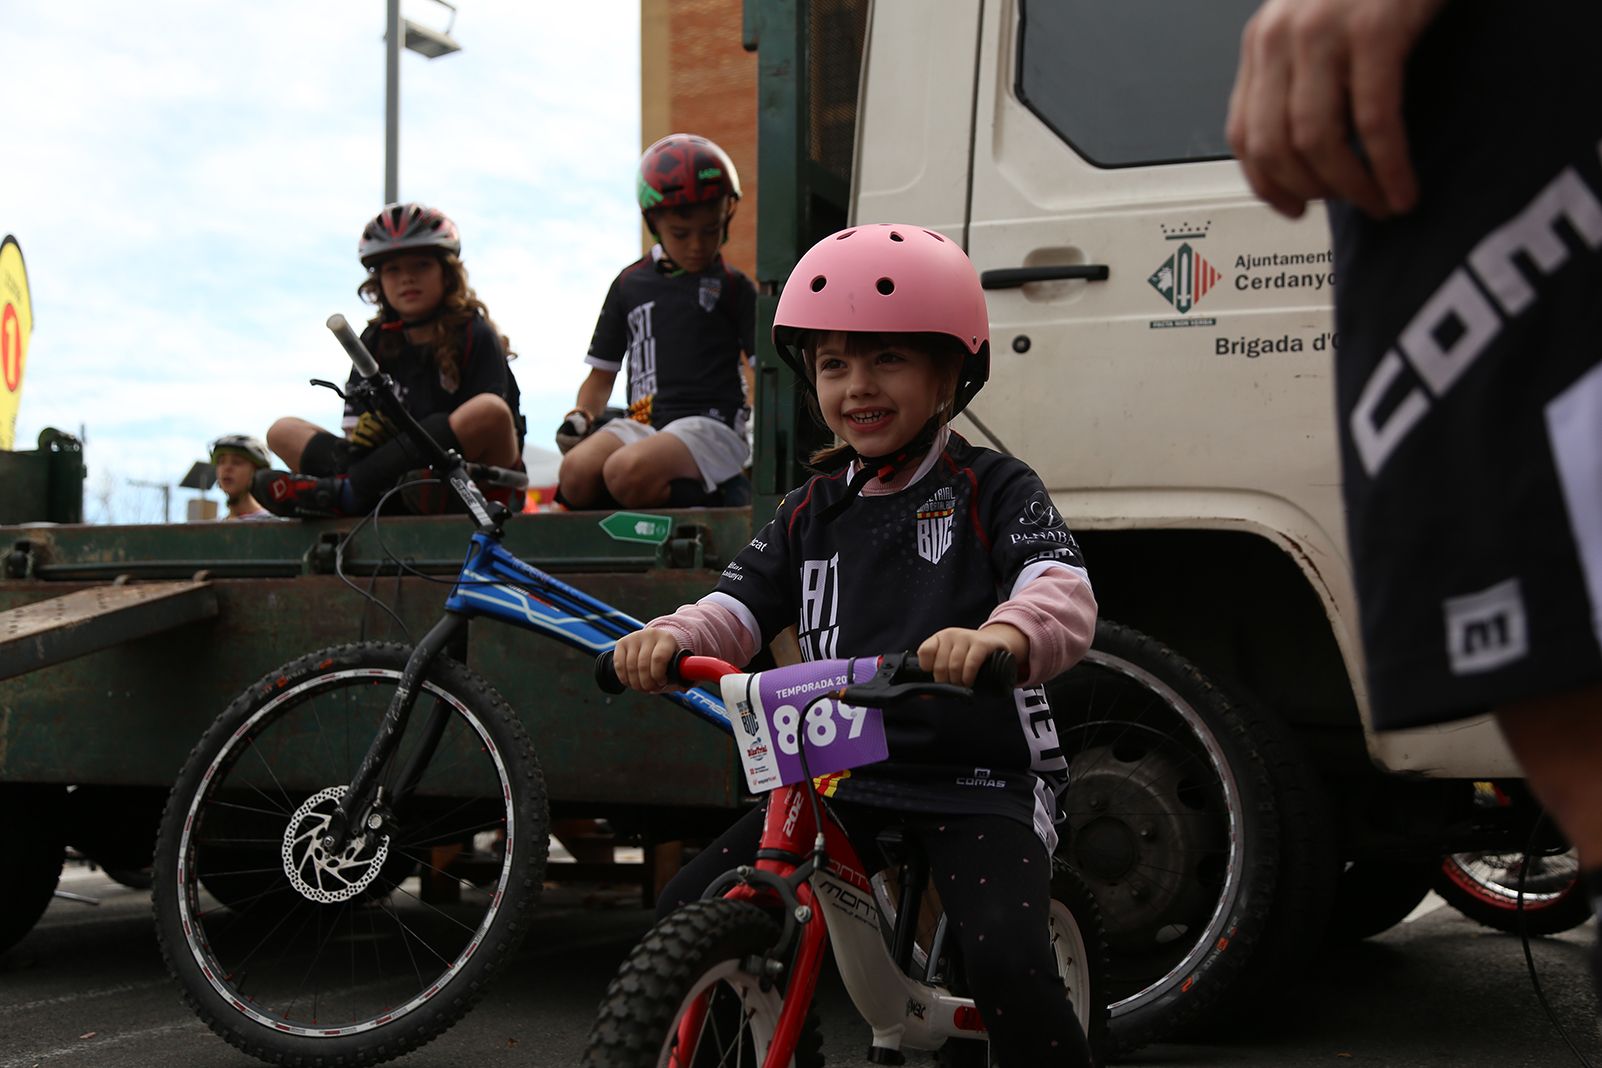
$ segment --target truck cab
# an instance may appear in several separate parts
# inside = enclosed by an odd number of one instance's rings
[[[758,280],[776,293],[800,250],[844,224],[891,222],[923,226],[959,241],[982,276],[991,323],[991,380],[954,426],[974,443],[1017,455],[1036,469],[1083,548],[1104,623],[1090,658],[1051,687],[1058,730],[1074,754],[1063,860],[1078,867],[1096,893],[1114,954],[1112,1042],[1119,1049],[1262,1005],[1334,930],[1362,938],[1403,919],[1453,852],[1524,848],[1537,813],[1490,717],[1426,730],[1376,734],[1370,726],[1343,511],[1334,416],[1331,244],[1322,205],[1289,222],[1252,196],[1222,133],[1242,29],[1258,0],[1199,5],[1078,0],[892,0],[796,3],[747,3],[747,26],[761,57],[763,225],[759,228]],[[798,478],[805,417],[789,411],[790,384],[771,360],[762,368],[765,452],[777,457],[767,489]],[[1209,799],[1175,797],[1168,784],[1211,783]],[[1123,708],[1105,700],[1112,684],[1128,687]],[[791,214],[768,200],[794,187]],[[1254,821],[1242,809],[1254,802],[1273,817]]]

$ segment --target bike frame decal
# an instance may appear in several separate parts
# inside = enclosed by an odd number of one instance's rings
[[[472,618],[490,617],[504,623],[541,634],[592,655],[612,649],[619,637],[642,628],[642,622],[524,562],[487,534],[477,532],[444,609]],[[661,696],[727,732],[733,731],[723,704],[703,690],[669,691]]]

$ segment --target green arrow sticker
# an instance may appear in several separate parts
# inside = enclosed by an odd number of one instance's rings
[[[615,512],[600,521],[599,525],[613,540],[659,545],[668,539],[671,529],[670,517],[645,513]]]

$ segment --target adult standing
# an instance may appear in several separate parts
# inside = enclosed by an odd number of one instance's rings
[[[1255,192],[1293,218],[1314,198],[1328,198],[1336,268],[1337,386],[1344,486],[1375,726],[1380,730],[1422,726],[1493,710],[1534,792],[1576,848],[1598,912],[1602,914],[1602,518],[1602,105],[1592,52],[1602,21],[1595,5],[1517,5],[1489,0],[1267,0],[1246,27],[1228,124],[1229,139]],[[1592,962],[1602,992],[1602,949]]]

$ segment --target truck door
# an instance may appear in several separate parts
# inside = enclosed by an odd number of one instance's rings
[[[1129,518],[1131,509],[1170,518],[1242,507],[1242,502],[1196,502],[1193,490],[1270,494],[1289,507],[1254,521],[1296,525],[1295,538],[1334,553],[1340,528],[1329,370],[1331,270],[1328,235],[1321,209],[1296,224],[1282,220],[1250,196],[1222,133],[1242,28],[1258,0],[1179,5],[1158,0],[994,0],[985,5],[977,85],[968,249],[978,269],[989,274],[992,326],[993,378],[974,408],[1012,450],[1033,464],[1080,526]],[[1034,269],[1037,276],[1063,267],[1083,276],[1018,283],[1000,272]],[[1139,488],[1144,500],[1086,491]]]

